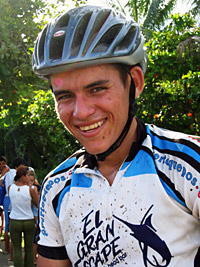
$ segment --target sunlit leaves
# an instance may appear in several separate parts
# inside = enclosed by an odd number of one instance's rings
[[[154,123],[163,127],[185,132],[200,135],[200,102],[199,83],[200,69],[198,57],[200,48],[199,43],[195,44],[195,49],[193,49],[193,43],[189,42],[189,46],[185,45],[184,52],[180,55],[178,47],[181,42],[200,35],[200,30],[190,15],[186,14],[181,17],[178,14],[172,17],[172,22],[165,29],[153,33],[153,38],[146,44],[149,58],[149,62],[147,72],[145,75],[145,89],[140,101],[140,115],[145,121]],[[146,112],[145,115],[142,111],[143,108]]]
[[[50,91],[47,91],[48,83],[40,79],[33,73],[31,63],[34,44],[36,37],[46,21],[42,21],[42,16],[47,19],[47,14],[53,13],[51,6],[47,6],[43,0],[15,0],[9,1],[5,0],[1,0],[0,17],[0,133],[2,137],[2,141],[0,144],[0,154],[5,154],[11,163],[14,156],[22,156],[26,158],[30,165],[36,168],[45,170],[45,174],[64,159],[77,149],[78,145],[65,129],[58,119],[54,107],[54,102]],[[51,4],[61,7],[60,1]],[[59,153],[54,158],[50,155]],[[60,13],[54,10],[57,15]]]

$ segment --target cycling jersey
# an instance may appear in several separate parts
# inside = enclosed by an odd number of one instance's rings
[[[73,266],[115,266],[119,267],[130,266],[158,266],[183,267],[194,266],[194,259],[200,244],[200,179],[199,175],[200,167],[199,139],[184,134],[162,129],[152,125],[146,125],[142,142],[134,143],[126,160],[121,166],[111,187],[106,179],[97,169],[97,163],[94,156],[90,155],[83,149],[79,151],[60,165],[44,180],[40,202],[39,214],[39,225],[40,231],[38,252],[45,257],[55,259],[65,259],[69,258]]]

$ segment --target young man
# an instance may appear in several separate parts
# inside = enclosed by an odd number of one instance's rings
[[[152,125],[144,125],[136,116],[136,98],[142,93],[144,81],[143,73],[146,68],[146,55],[143,47],[144,41],[138,25],[132,20],[107,8],[84,6],[69,11],[44,28],[37,40],[33,57],[33,68],[35,73],[50,80],[59,118],[70,132],[80,141],[84,148],[73,155],[50,173],[43,183],[40,205],[39,225],[40,233],[38,244],[38,266],[66,267],[71,266],[163,266],[184,267],[193,266],[200,242],[200,220],[199,141],[191,136],[160,129]]]

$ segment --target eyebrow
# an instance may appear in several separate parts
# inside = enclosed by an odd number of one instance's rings
[[[71,92],[69,90],[65,90],[53,91],[53,90],[52,88],[52,93],[53,93],[55,97],[66,93]]]
[[[83,87],[83,89],[87,89],[92,87],[99,86],[105,84],[109,82],[109,80],[100,80],[93,82]],[[66,93],[70,92],[72,91],[65,89],[67,90],[64,90],[54,91],[51,85],[52,93],[53,93],[55,97],[56,96]]]
[[[97,81],[96,81],[85,86],[82,88],[86,89],[97,86],[104,84],[109,82],[109,80],[99,80]]]

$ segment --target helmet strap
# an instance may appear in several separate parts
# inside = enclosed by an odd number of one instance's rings
[[[133,119],[137,111],[137,103],[135,99],[135,86],[134,81],[130,73],[131,72],[128,72],[131,78],[131,82],[129,94],[129,112],[127,121],[120,135],[116,141],[110,147],[109,149],[104,152],[96,155],[98,161],[104,161],[107,156],[109,155],[118,148],[122,143],[128,133]]]

